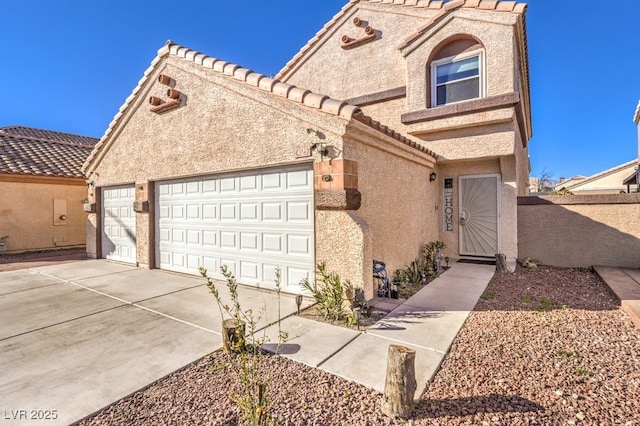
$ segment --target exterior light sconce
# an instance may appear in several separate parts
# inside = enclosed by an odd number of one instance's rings
[[[311,151],[315,150],[320,154],[324,156],[328,155],[328,148],[325,142],[318,142],[311,145]]]
[[[63,214],[64,215],[61,215],[60,214],[59,219],[63,221],[67,219],[67,216]]]
[[[437,176],[438,175],[434,172],[431,172],[429,176],[429,180],[430,182],[434,182],[436,180]]]

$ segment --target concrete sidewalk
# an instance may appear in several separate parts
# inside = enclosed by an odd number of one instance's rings
[[[461,263],[454,263],[450,269],[430,283],[409,299],[400,304],[382,320],[366,330],[359,331],[325,324],[296,316],[291,316],[283,321],[281,328],[289,333],[289,339],[278,351],[281,355],[380,391],[384,391],[388,348],[392,343],[416,349],[416,371],[417,387],[415,398],[419,398],[437,371],[458,332],[473,309],[495,272],[495,266]],[[277,335],[276,329],[270,329],[268,334],[274,342]],[[273,351],[277,349],[275,345],[267,345],[265,349]]]
[[[55,412],[55,419],[38,420],[36,424],[69,424],[85,417],[177,370],[221,347],[221,316],[203,279],[157,270],[147,270],[101,260],[86,260],[0,273],[0,389],[0,416],[9,425],[33,424],[31,420],[22,417],[34,412]],[[494,266],[455,263],[449,270],[409,299],[400,304],[386,317],[368,330],[359,331],[317,322],[296,316],[295,295],[282,294],[279,302],[275,293],[242,286],[238,289],[243,309],[252,309],[259,317],[258,326],[264,328],[271,341],[277,341],[278,327],[268,325],[277,320],[278,302],[283,320],[281,327],[291,338],[278,350],[281,355],[378,390],[383,391],[389,344],[399,344],[416,349],[417,399],[436,372],[455,337],[494,273]],[[227,287],[221,283],[220,290],[224,298],[228,299]],[[309,306],[313,300],[305,298],[302,308]],[[275,350],[275,345],[267,343],[266,350]],[[396,301],[384,299],[379,303],[391,303]]]
[[[620,302],[621,307],[630,317],[636,327],[640,329],[640,269],[602,266],[595,266],[594,270],[606,284],[609,289]]]
[[[157,270],[147,270],[100,260],[85,260],[77,262],[0,273],[0,423],[12,425],[35,424],[41,425],[68,424],[79,420],[171,373],[221,347],[221,318],[214,300],[202,278],[169,273]],[[262,327],[274,320],[278,310],[278,300],[274,293],[242,286],[240,293],[243,309],[254,309]],[[297,310],[294,295],[281,294],[282,315],[291,315]],[[31,419],[31,414],[48,416],[48,420]],[[228,300],[226,286],[221,283],[222,297]],[[303,308],[311,303],[307,299]]]

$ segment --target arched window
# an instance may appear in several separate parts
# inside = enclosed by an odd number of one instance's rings
[[[462,36],[458,38],[449,40],[438,50],[431,60],[429,69],[430,77],[429,81],[431,90],[430,105],[435,107],[484,97],[486,92],[484,50],[483,46],[474,39],[468,36]]]

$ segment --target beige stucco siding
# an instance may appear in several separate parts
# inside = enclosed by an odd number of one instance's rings
[[[437,193],[437,184],[429,181],[429,175],[433,170],[433,164],[426,160],[424,154],[402,145],[387,145],[380,143],[368,144],[365,135],[351,132],[349,140],[345,144],[345,158],[352,158],[358,162],[358,187],[362,195],[361,208],[355,212],[371,229],[371,250],[373,258],[386,262],[390,275],[396,269],[405,267],[419,256],[423,245],[438,238],[436,206],[438,202]]]
[[[87,198],[87,187],[82,180],[73,179],[71,184],[52,184],[12,181],[0,181],[0,237],[9,236],[6,242],[6,252],[14,252],[36,250],[85,245],[85,215],[82,202]],[[54,225],[54,200],[59,200],[58,210],[66,204],[66,219],[61,221],[58,216],[55,221],[59,225]]]
[[[544,264],[565,267],[587,267],[599,265],[640,268],[640,194],[617,194],[615,195],[603,195],[524,197],[518,207],[518,216],[519,254],[520,258],[530,257]]]
[[[473,160],[485,157],[491,157],[513,155],[515,134],[514,133],[514,122],[510,121],[485,126],[468,128],[454,128],[448,131],[421,135],[420,138],[425,141],[424,145],[438,154],[439,164],[448,160]]]
[[[407,81],[407,112],[422,110],[429,105],[430,89],[426,76],[432,54],[449,39],[462,34],[473,36],[484,48],[486,96],[492,96],[512,92],[514,88],[513,26],[517,15],[497,13],[492,15],[492,19],[499,19],[504,22],[488,22],[483,17],[485,12],[466,9],[457,11],[437,25],[433,26],[418,40],[405,50],[408,74]]]
[[[373,291],[371,261],[372,257],[372,233],[367,223],[355,211],[330,211],[318,210],[316,214],[316,263],[326,263],[327,270],[338,274],[344,283],[349,282],[353,288],[364,289],[366,299],[370,299],[375,296]]]
[[[151,112],[146,101],[149,95],[161,96],[166,87],[155,83],[144,92],[130,110],[126,125],[114,130],[113,140],[91,177],[98,186],[105,186],[237,170],[308,161],[296,159],[295,150],[300,147],[308,147],[317,140],[313,134],[309,134],[305,129],[322,127],[326,143],[341,149],[340,127],[344,127],[335,116],[329,122],[328,115],[308,108],[303,113],[293,109],[290,101],[262,93],[259,89],[243,87],[244,83],[229,81],[229,76],[206,75],[198,65],[170,58],[161,71],[176,80],[176,88],[186,95],[186,105],[162,114]],[[247,88],[252,90],[251,97],[246,96]]]
[[[418,9],[388,9],[385,5],[361,4],[351,10],[340,19],[339,24],[318,43],[298,67],[284,76],[283,81],[313,90],[338,99],[346,99],[406,85],[406,68],[405,61],[397,47],[406,35],[419,28],[429,17],[434,15],[437,11]],[[375,40],[350,49],[343,49],[340,44],[343,34],[355,39],[366,35],[363,27],[356,27],[352,21],[356,16],[376,31],[377,36]]]

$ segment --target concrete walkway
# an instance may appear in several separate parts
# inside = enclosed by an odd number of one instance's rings
[[[173,372],[221,347],[221,318],[214,300],[202,278],[179,275],[157,270],[146,270],[100,260],[85,260],[75,262],[0,273],[0,424],[17,425],[66,425],[79,420]],[[260,318],[259,323],[262,328],[276,319],[279,304],[273,293],[242,286],[239,290],[243,309],[252,309]],[[296,310],[295,296],[283,294],[281,298],[282,315],[292,315]],[[228,300],[226,286],[220,286],[221,295]]]
[[[605,266],[595,266],[594,270],[606,284],[609,289],[620,302],[621,307],[630,317],[636,327],[640,329],[640,269],[611,267]]]
[[[67,424],[77,421],[221,347],[221,317],[203,279],[157,270],[147,270],[100,260],[86,260],[0,273],[0,415],[3,422],[11,425],[34,424]],[[368,329],[359,331],[317,322],[296,316],[295,296],[283,294],[280,301],[282,328],[291,338],[278,350],[281,355],[381,391],[384,387],[388,346],[394,343],[416,349],[417,399],[437,370],[453,340],[494,273],[494,266],[455,263],[450,269],[408,300],[401,303],[384,319]],[[258,324],[272,341],[277,341],[277,326],[265,327],[277,320],[278,300],[274,293],[241,286],[239,290],[243,309],[253,309],[260,317]],[[56,413],[51,420],[29,420],[30,413]],[[220,285],[223,297],[228,298],[225,285]],[[399,301],[380,299],[383,305]],[[267,343],[266,349],[274,351],[275,345]],[[302,309],[313,301],[305,299]]]
[[[495,272],[495,266],[461,263],[454,263],[452,267],[413,296],[399,305],[382,320],[365,330],[360,331],[334,326],[295,316],[284,319],[281,327],[289,333],[289,339],[278,351],[281,355],[380,391],[384,391],[388,348],[392,344],[399,344],[416,350],[416,371],[417,387],[415,398],[419,398],[437,371],[458,332],[473,309]],[[273,342],[278,334],[273,328],[269,333]],[[267,349],[276,352],[276,345],[267,345]]]

